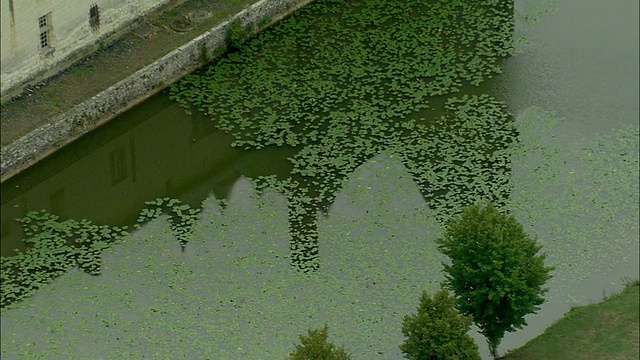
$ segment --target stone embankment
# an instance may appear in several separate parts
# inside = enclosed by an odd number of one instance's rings
[[[239,20],[243,26],[251,25],[259,31],[279,21],[314,0],[262,0],[225,21],[123,80],[105,90],[55,119],[50,123],[40,127],[1,149],[1,163],[0,176],[2,182],[39,161],[60,148],[74,141],[166,87],[199,67],[214,54],[227,47],[226,34],[232,22]]]

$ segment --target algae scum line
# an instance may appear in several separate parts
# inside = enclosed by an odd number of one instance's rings
[[[637,5],[611,4],[604,13],[597,1],[581,2],[436,1],[430,2],[363,1],[317,1],[195,73],[26,172],[2,184],[2,353],[6,358],[67,358],[83,354],[99,358],[142,357],[283,358],[301,330],[328,323],[334,342],[346,345],[356,358],[400,359],[401,317],[414,310],[420,291],[434,292],[442,278],[435,242],[448,218],[465,205],[490,201],[513,213],[538,240],[555,270],[543,310],[528,319],[529,327],[505,337],[500,352],[522,345],[573,306],[593,301],[621,288],[622,279],[638,273],[638,104]],[[23,251],[15,256],[6,256],[16,246]],[[486,357],[483,339],[475,337]]]

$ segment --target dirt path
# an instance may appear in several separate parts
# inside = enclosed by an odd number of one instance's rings
[[[115,84],[178,47],[188,42],[202,33],[227,19],[259,0],[187,0],[178,5],[174,3],[146,16],[138,28],[109,44],[105,44],[97,51],[58,74],[29,89],[18,98],[3,104],[0,110],[1,135],[1,145],[4,147],[42,125],[52,122],[55,118],[92,97],[110,86]],[[188,27],[180,21],[186,14],[192,20]]]

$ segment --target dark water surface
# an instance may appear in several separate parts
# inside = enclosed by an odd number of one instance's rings
[[[61,216],[114,225],[132,225],[147,201],[160,197],[177,198],[195,208],[204,202],[200,227],[182,254],[165,222],[155,222],[124,243],[106,251],[103,261],[104,274],[96,278],[74,270],[16,308],[2,312],[3,358],[37,358],[38,354],[48,354],[48,358],[64,358],[70,354],[89,354],[95,358],[107,358],[115,354],[161,358],[203,358],[208,350],[210,358],[281,358],[302,330],[328,322],[331,338],[351,349],[356,358],[399,359],[401,315],[414,310],[421,290],[434,291],[441,276],[433,240],[439,236],[438,201],[431,200],[399,150],[392,147],[367,160],[347,175],[340,190],[316,223],[321,271],[310,277],[292,271],[288,233],[292,224],[286,196],[269,190],[261,196],[247,179],[269,174],[285,180],[292,170],[291,159],[300,149],[286,146],[249,150],[231,147],[234,138],[215,129],[206,117],[196,112],[189,116],[163,92],[2,185],[2,256],[20,247],[21,229],[15,219],[30,210],[45,209]],[[506,336],[500,348],[502,352],[523,345],[574,305],[598,301],[621,288],[623,279],[638,277],[638,3],[633,1],[564,0],[555,2],[516,1],[516,35],[524,34],[528,42],[502,64],[504,73],[465,93],[488,93],[506,103],[520,135],[521,150],[515,152],[510,168],[512,191],[506,205],[532,234],[536,234],[555,270],[546,303],[538,314],[529,317],[529,327]],[[483,339],[475,335],[484,357],[488,358]],[[554,13],[537,13],[557,6]],[[216,200],[229,200],[223,209]],[[539,17],[541,24],[527,24]]]
[[[212,193],[219,199],[226,198],[230,189],[240,176],[254,177],[261,174],[287,174],[291,166],[285,159],[292,154],[291,149],[274,147],[259,151],[247,151],[231,147],[233,138],[215,129],[211,121],[200,114],[186,115],[183,109],[169,99],[166,92],[162,92],[101,128],[58,152],[43,162],[7,182],[2,184],[2,256],[11,255],[14,248],[21,248],[22,226],[14,219],[23,217],[27,211],[44,209],[65,218],[80,219],[85,218],[99,224],[132,225],[147,201],[166,196],[179,199],[193,206],[198,206],[202,200]]]

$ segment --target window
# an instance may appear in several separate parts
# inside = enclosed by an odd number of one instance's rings
[[[100,20],[100,13],[99,8],[97,4],[93,4],[90,8],[89,15],[89,21],[91,28],[95,31],[99,30]]]
[[[191,116],[192,131],[191,136],[191,144],[195,143],[200,140],[215,132],[217,129],[215,126],[215,122],[211,121],[211,119],[204,115],[200,113],[193,113]]]
[[[39,23],[39,27],[40,29],[44,28],[48,26],[48,16],[49,14],[43,16],[41,16],[38,21]]]
[[[38,18],[39,32],[39,43],[40,49],[45,49],[51,47],[51,14],[50,12]]]
[[[45,48],[49,47],[49,32],[47,31],[45,31],[40,33],[40,48]]]
[[[113,151],[109,154],[110,172],[111,176],[111,185],[113,186],[121,182],[127,178],[127,166],[125,146],[121,146]]]

